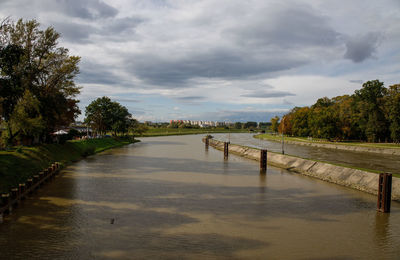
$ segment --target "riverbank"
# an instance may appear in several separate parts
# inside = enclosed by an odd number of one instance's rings
[[[26,179],[48,167],[55,162],[59,162],[63,165],[76,161],[84,157],[112,148],[118,147],[139,141],[131,138],[119,138],[111,138],[93,139],[78,141],[68,141],[64,144],[46,144],[38,146],[26,147],[15,147],[11,150],[5,151],[0,151],[0,193],[4,192],[8,192],[10,188],[18,186],[18,184],[26,181]]]
[[[386,143],[371,143],[349,142],[329,142],[325,140],[315,140],[305,138],[293,137],[285,137],[284,142],[288,144],[293,144],[298,145],[318,147],[332,149],[351,151],[360,152],[364,152],[385,154],[396,155],[400,155],[400,145],[396,144]],[[265,134],[261,134],[259,135],[255,135],[254,138],[265,140],[280,142],[282,141],[282,137],[277,135]]]
[[[300,158],[294,156],[278,154],[279,153],[267,152],[267,163],[273,166],[286,169],[287,170],[316,178],[333,183],[348,187],[372,194],[377,195],[378,189],[378,174],[371,171],[363,170],[341,166],[313,160]],[[255,160],[260,160],[260,150],[255,148],[232,144],[229,144],[229,153],[238,155]],[[392,200],[400,201],[400,178],[393,178],[392,189]],[[209,145],[219,150],[224,150],[224,143],[210,138]]]

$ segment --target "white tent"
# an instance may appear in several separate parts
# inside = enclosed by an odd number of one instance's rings
[[[63,130],[60,130],[55,132],[52,134],[57,135],[62,135],[67,134],[69,133]]]

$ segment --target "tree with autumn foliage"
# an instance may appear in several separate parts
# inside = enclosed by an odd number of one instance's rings
[[[296,107],[283,117],[287,120],[281,120],[279,131],[288,134],[305,137],[309,136],[319,138],[342,140],[361,140],[373,142],[391,141],[400,142],[400,83],[386,88],[383,83],[378,80],[373,80],[364,83],[361,89],[355,91],[354,95],[347,95],[335,97],[331,99],[326,97],[318,99],[315,104],[309,107]]]

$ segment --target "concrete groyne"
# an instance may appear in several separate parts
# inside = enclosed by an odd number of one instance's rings
[[[285,140],[286,145],[287,144],[291,144],[316,147],[331,149],[342,150],[358,152],[362,152],[375,153],[384,154],[395,155],[400,156],[400,149],[396,148],[389,148],[371,147],[356,145],[348,145],[332,143],[332,144],[313,142],[306,142],[289,140]],[[275,140],[260,138],[260,139],[264,140],[275,141]]]
[[[287,170],[316,178],[333,183],[348,187],[372,194],[377,195],[378,191],[379,175],[375,173],[331,164],[297,157],[270,152],[267,152],[267,163],[273,166],[286,169]],[[229,153],[238,155],[258,161],[260,158],[260,150],[255,148],[246,147],[241,145],[229,144]],[[400,180],[397,178],[393,178],[392,189],[392,199],[400,202]],[[214,139],[209,139],[209,145],[219,150],[224,151],[224,142],[218,141]]]

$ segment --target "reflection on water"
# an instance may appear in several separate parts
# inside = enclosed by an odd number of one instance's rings
[[[366,169],[370,169],[385,172],[400,173],[400,156],[384,154],[347,151],[314,147],[290,144],[285,144],[285,154],[298,156],[303,158],[314,159],[338,164],[358,167]],[[282,149],[281,143],[277,142],[253,138],[253,134],[230,134],[230,137],[226,134],[215,134],[214,137],[218,140],[227,141],[229,137],[233,144],[237,144],[266,149],[270,151],[281,153]]]
[[[26,202],[0,225],[0,259],[269,259],[396,259],[400,254],[398,247],[400,240],[400,208],[398,203],[392,204],[392,214],[376,213],[376,197],[269,166],[266,174],[260,174],[258,162],[231,155],[227,160],[223,160],[223,153],[212,148],[205,150],[200,136],[166,137],[143,138],[142,142],[90,157],[65,169],[64,173]]]

